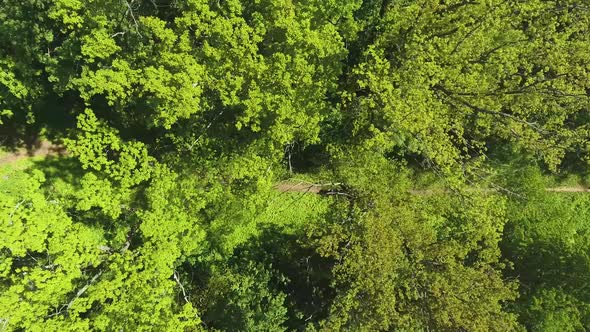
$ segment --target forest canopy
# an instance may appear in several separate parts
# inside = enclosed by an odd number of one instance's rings
[[[0,0],[0,331],[590,331],[590,74],[590,2],[583,0],[109,0]]]

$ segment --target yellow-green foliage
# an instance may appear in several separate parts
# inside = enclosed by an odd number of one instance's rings
[[[567,199],[562,191],[547,195],[542,177],[526,172],[531,164],[545,165],[543,171],[587,177],[590,146],[590,42],[588,5],[576,0],[485,1],[451,0],[3,0],[0,5],[0,144],[8,153],[0,171],[0,329],[22,331],[185,331],[208,330],[245,331],[485,331],[590,329],[589,297],[583,285],[588,274],[585,198]],[[303,178],[331,184],[307,193],[274,186],[301,172]],[[10,153],[26,150],[34,154],[38,147],[51,158],[40,160]]]

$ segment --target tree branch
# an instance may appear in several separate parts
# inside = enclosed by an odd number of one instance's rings
[[[183,293],[183,297],[186,303],[190,303],[190,301],[184,287],[180,281],[180,279],[177,271],[175,270],[174,269],[173,275],[174,279],[181,289],[182,293]]]
[[[482,113],[498,116],[504,117],[512,120],[526,125],[538,132],[545,134],[549,133],[548,131],[538,125],[534,122],[530,122],[505,112],[488,110],[472,104],[465,100],[455,96],[456,94],[448,90],[440,85],[435,85],[433,88],[442,92],[448,97],[453,100],[477,112]]]
[[[88,283],[77,292],[75,297],[69,302],[66,308],[66,311],[70,311],[69,310],[73,304],[79,297],[83,295],[90,286],[91,285],[96,282],[96,281],[101,275],[103,271],[102,270],[93,276],[93,277]]]

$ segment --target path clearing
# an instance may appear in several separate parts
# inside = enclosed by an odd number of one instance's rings
[[[329,190],[333,188],[335,184],[329,185],[317,184],[301,182],[297,183],[293,182],[280,182],[273,187],[280,192],[291,192],[308,193],[319,194],[320,192]],[[590,188],[586,188],[582,186],[564,186],[560,187],[546,188],[545,190],[549,192],[570,193],[590,193]],[[409,191],[412,195],[419,195],[426,196],[450,192],[444,189],[413,189]],[[481,191],[496,191],[498,190],[482,188]],[[470,190],[479,190],[477,189],[467,189]]]
[[[0,166],[11,164],[24,159],[32,157],[62,156],[67,154],[66,148],[60,145],[53,144],[48,141],[42,141],[32,150],[28,150],[23,148],[18,150],[14,152],[8,152],[0,157]]]

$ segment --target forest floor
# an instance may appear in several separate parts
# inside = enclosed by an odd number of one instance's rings
[[[280,182],[273,187],[280,192],[290,192],[309,193],[318,194],[324,191],[328,191],[334,187],[334,184],[325,185],[301,182]],[[563,186],[546,188],[545,190],[549,192],[570,193],[590,193],[590,188],[587,188],[581,185],[577,185],[573,186]],[[414,195],[421,195],[426,196],[451,192],[449,190],[441,189],[413,189],[408,192]],[[474,188],[473,190],[492,191],[499,191],[494,189],[478,189]]]
[[[322,189],[323,189],[324,185],[318,184],[313,184],[302,182],[297,183],[293,182],[279,182],[273,187],[277,190],[281,192],[289,192],[310,193],[319,194]]]
[[[9,165],[28,158],[37,157],[42,158],[52,156],[63,156],[68,154],[65,147],[61,145],[57,145],[43,139],[34,148],[28,149],[22,148],[15,151],[10,151],[0,152],[0,166]],[[339,184],[317,184],[304,181],[297,182],[293,181],[284,181],[276,184],[274,188],[280,192],[291,192],[304,193],[319,194],[323,191],[332,189]],[[575,185],[573,186],[563,186],[547,188],[545,190],[551,192],[572,193],[590,193],[590,189],[581,185]],[[418,195],[429,195],[443,193],[445,189],[413,189],[410,193]]]
[[[67,154],[67,152],[63,146],[54,144],[48,141],[40,141],[37,145],[32,148],[28,149],[22,148],[15,151],[8,151],[0,152],[0,166],[12,164],[25,159],[33,157],[63,156]]]

